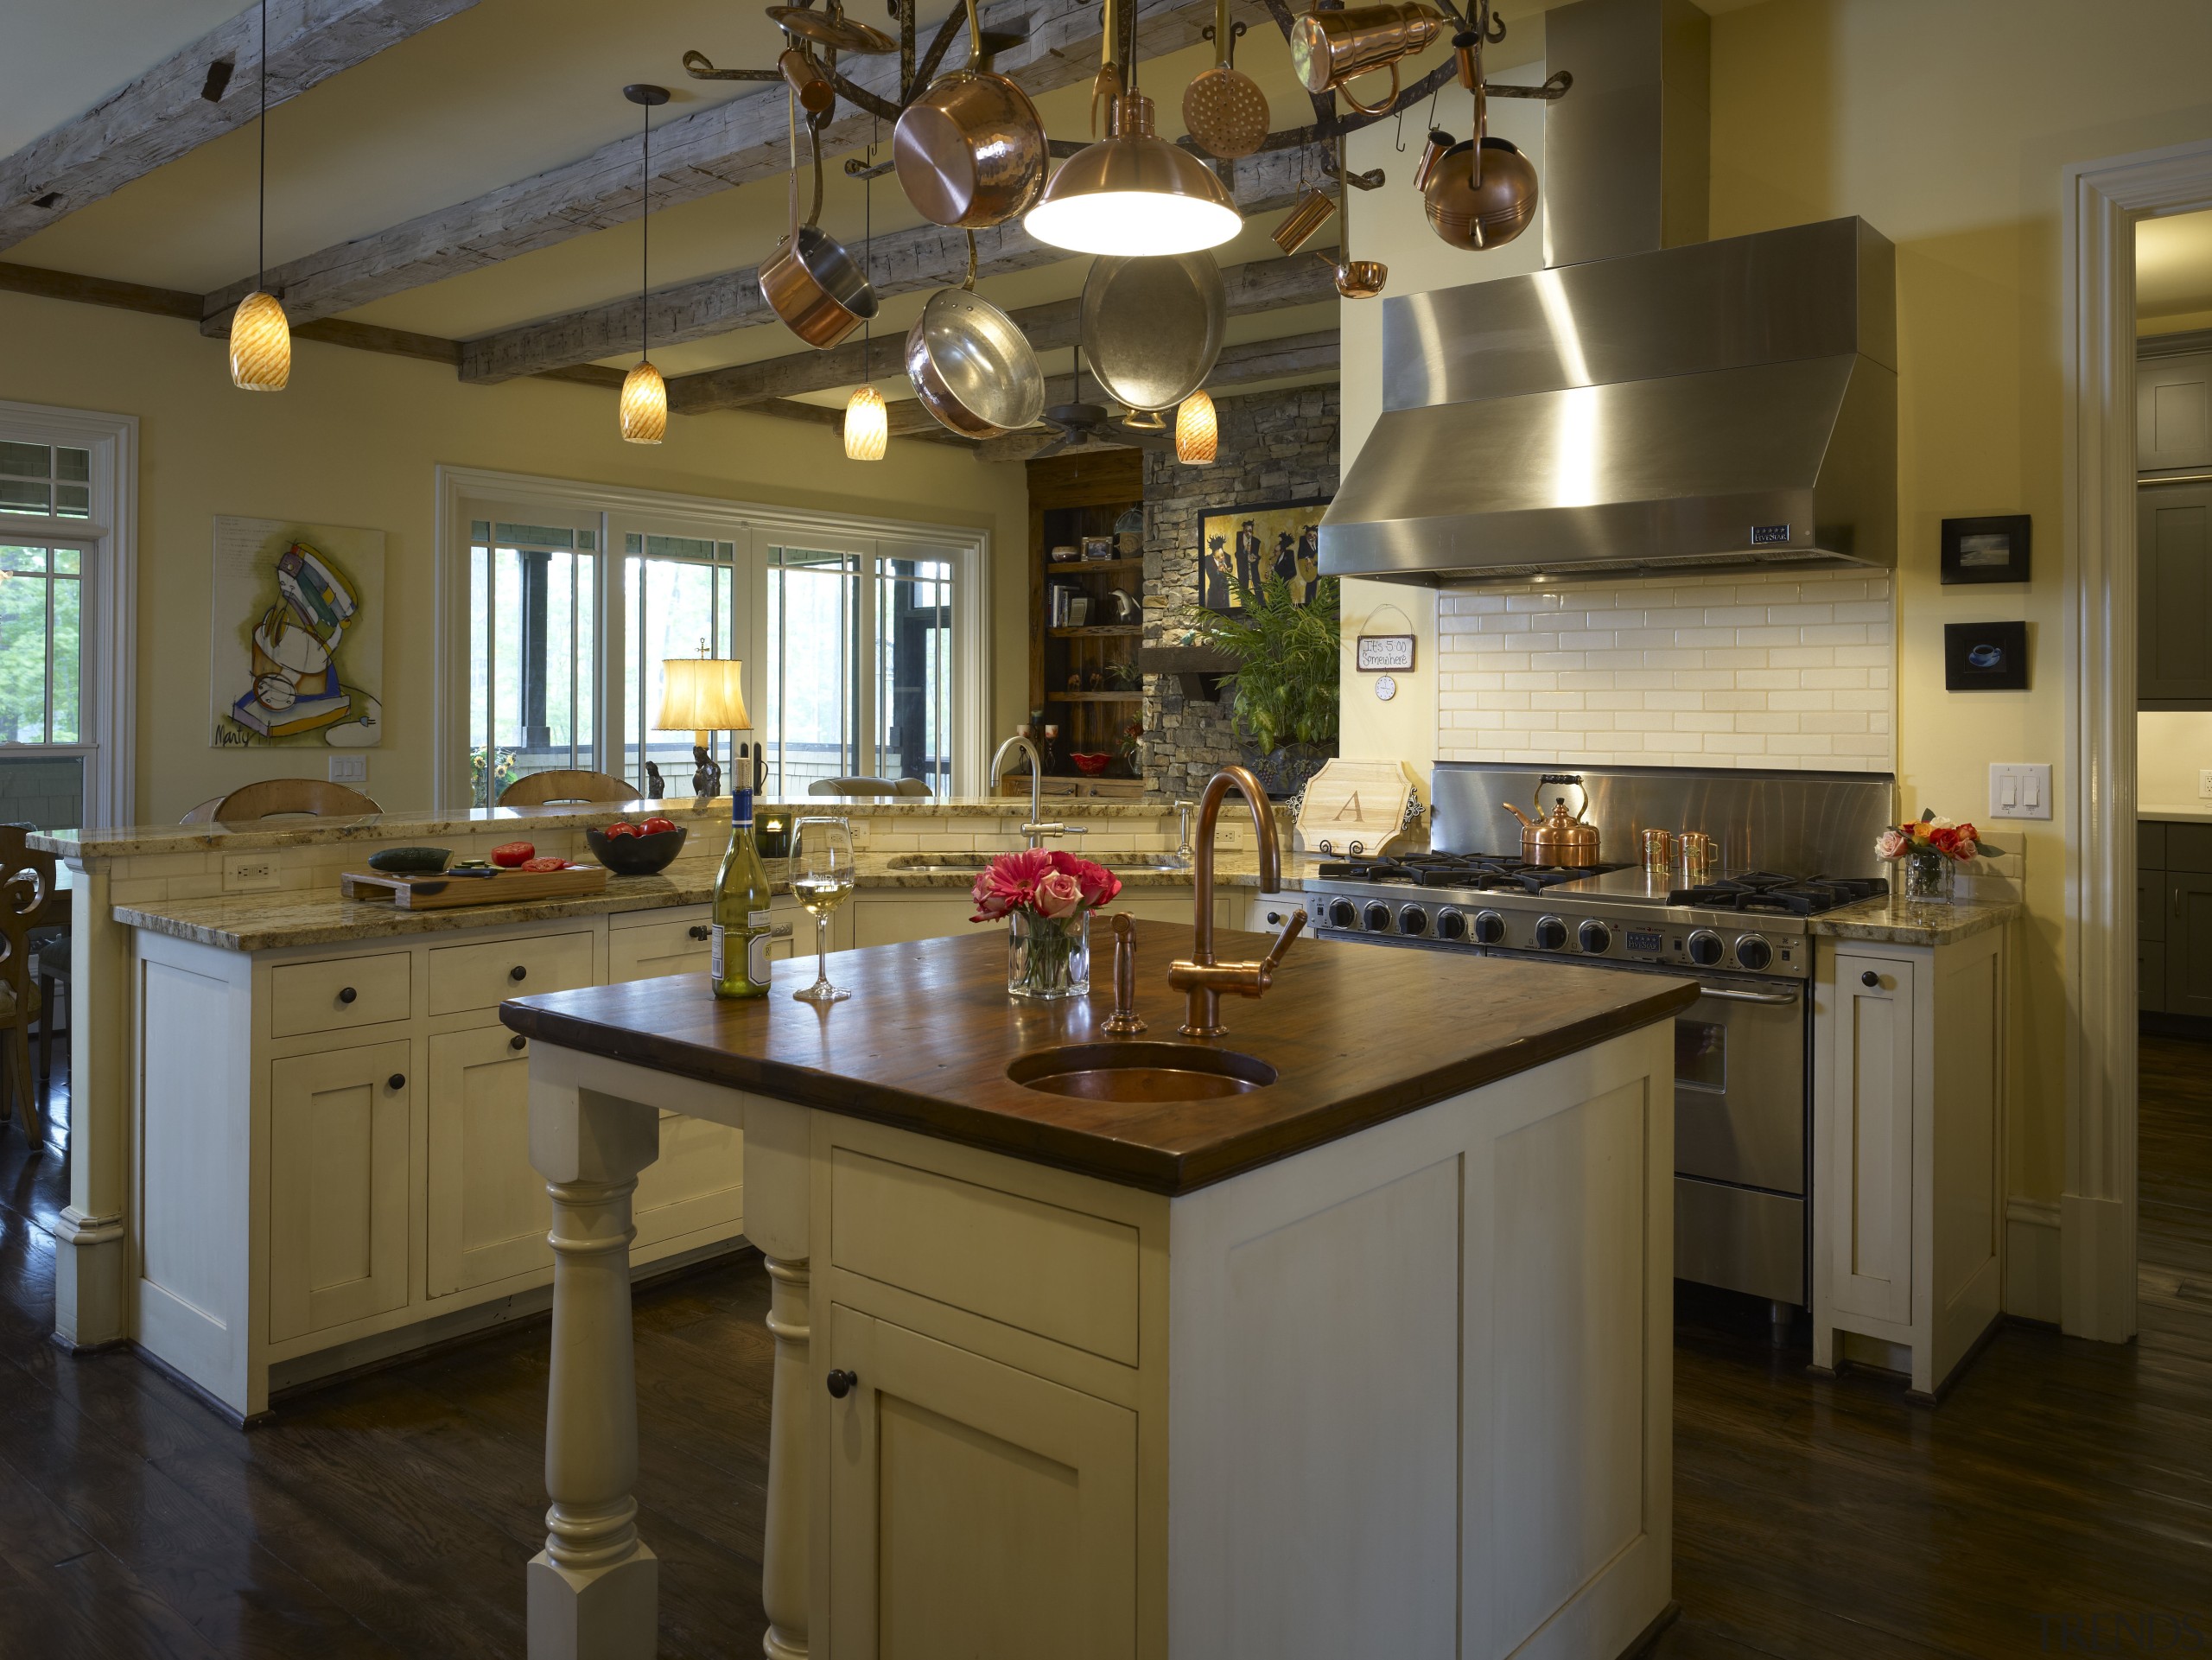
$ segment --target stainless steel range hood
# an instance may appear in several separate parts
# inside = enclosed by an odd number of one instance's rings
[[[1433,585],[1583,577],[1653,569],[1849,564],[1893,568],[1896,557],[1896,366],[1892,245],[1853,217],[1725,240],[1586,259],[1536,273],[1384,301],[1383,412],[1320,526],[1322,572]],[[1644,148],[1632,149],[1633,174],[1592,177],[1593,145],[1567,114],[1586,91],[1580,68],[1574,90],[1547,115],[1573,143],[1547,143],[1548,213],[1573,229],[1553,251],[1605,250],[1629,175],[1650,208],[1612,242],[1656,239],[1667,216],[1650,197],[1669,176]],[[1666,132],[1659,41],[1676,0],[1580,0],[1548,16],[1583,18],[1582,35],[1649,69],[1644,86],[1594,88],[1583,120],[1603,126],[1618,149],[1643,125],[1655,148]],[[1553,21],[1554,38],[1578,39]]]

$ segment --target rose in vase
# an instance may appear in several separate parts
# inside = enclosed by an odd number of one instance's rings
[[[1088,989],[1088,923],[1090,913],[1111,902],[1122,890],[1119,879],[1101,865],[1059,850],[1027,849],[998,856],[978,875],[970,893],[976,907],[972,921],[1007,921],[1008,925],[1008,989],[1015,996],[1049,1000],[1081,995]]]

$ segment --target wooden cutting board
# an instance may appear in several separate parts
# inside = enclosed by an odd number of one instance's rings
[[[594,863],[551,871],[533,872],[518,869],[497,869],[486,877],[359,872],[340,873],[342,896],[360,900],[388,900],[397,908],[421,910],[582,897],[605,890],[609,872]]]
[[[1370,855],[1381,853],[1406,838],[1411,809],[1419,806],[1419,778],[1402,761],[1392,760],[1350,760],[1339,758],[1328,760],[1305,786],[1295,825],[1295,847],[1307,855],[1328,852],[1344,857],[1357,842],[1360,852]]]

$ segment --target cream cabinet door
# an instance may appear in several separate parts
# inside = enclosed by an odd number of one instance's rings
[[[855,943],[859,948],[964,934],[973,926],[974,901],[966,892],[950,894],[866,894],[853,901]],[[801,950],[812,948],[812,925],[802,912]]]
[[[401,1040],[272,1061],[270,1077],[270,1339],[274,1343],[400,1307],[408,1302],[409,1167],[411,1045]]]
[[[1821,1197],[1834,1225],[1835,1301],[1847,1312],[1905,1325],[1912,1319],[1915,964],[1910,960],[1837,952],[1835,962],[1837,1016],[1832,1030],[1831,1169],[1838,1173],[1840,1191]]]
[[[502,1026],[436,1034],[429,1038],[427,1292],[433,1298],[550,1266],[550,1203],[543,1180],[529,1161],[528,1046]]]
[[[850,1371],[857,1379],[843,1398],[824,1402],[831,1417],[830,1629],[822,1648],[849,1660],[1124,1660],[1136,1644],[1136,1416],[1132,1411],[835,1304],[822,1368]]]

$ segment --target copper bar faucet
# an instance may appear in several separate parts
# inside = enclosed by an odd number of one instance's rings
[[[1187,993],[1186,1019],[1179,1030],[1185,1036],[1212,1039],[1225,1032],[1219,1017],[1219,1000],[1224,990],[1257,999],[1268,987],[1283,953],[1306,921],[1305,910],[1295,911],[1263,961],[1221,964],[1215,960],[1213,889],[1216,835],[1221,806],[1231,786],[1243,794],[1255,817],[1261,892],[1272,892],[1280,886],[1280,850],[1272,810],[1258,781],[1247,768],[1232,765],[1217,772],[1207,784],[1199,802],[1193,862],[1194,935],[1192,958],[1172,963],[1167,975],[1170,987]]]
[[[1114,1009],[1103,1027],[1107,1033],[1119,1036],[1134,1036],[1146,1031],[1146,1022],[1135,1013],[1135,918],[1123,912],[1112,919],[1115,944],[1114,971]]]

